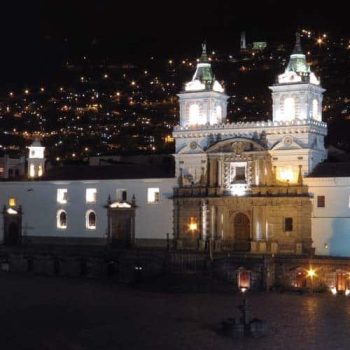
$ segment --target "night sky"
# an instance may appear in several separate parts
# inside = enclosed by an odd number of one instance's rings
[[[12,0],[1,3],[1,29],[0,78],[3,84],[12,84],[44,81],[67,59],[79,57],[86,54],[121,62],[131,61],[137,62],[150,55],[169,57],[180,55],[198,55],[200,42],[206,39],[210,48],[228,51],[238,48],[240,31],[245,30],[250,40],[276,40],[293,41],[294,33],[297,28],[306,26],[339,34],[348,35],[348,12],[344,5],[333,1],[327,7],[320,2],[292,1],[244,1],[240,4],[233,0],[208,2],[193,0],[165,1],[161,2],[151,1],[85,0],[35,0],[27,1]]]

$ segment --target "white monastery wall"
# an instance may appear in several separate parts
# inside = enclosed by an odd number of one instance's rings
[[[135,235],[136,239],[166,239],[166,233],[172,234],[172,204],[171,195],[175,182],[175,178],[165,179],[109,180],[69,181],[42,181],[20,182],[6,182],[0,183],[0,207],[8,206],[9,198],[16,198],[16,205],[22,207],[22,228],[23,236],[94,238],[107,238],[107,202],[109,195],[112,202],[117,200],[117,190],[127,190],[127,201],[131,201],[133,195],[135,195],[136,201]],[[67,214],[67,229],[57,228],[56,212],[63,208]],[[94,210],[96,214],[96,229],[87,229],[85,215],[88,210]],[[148,188],[160,188],[160,199],[158,203],[148,203]],[[86,188],[95,188],[97,192],[95,203],[86,203]],[[57,202],[57,189],[68,189],[67,203],[63,204]],[[0,215],[0,240],[3,241],[3,215]]]

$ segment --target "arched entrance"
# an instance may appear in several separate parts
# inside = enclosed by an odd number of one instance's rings
[[[115,202],[113,203],[109,203],[108,207],[108,237],[111,245],[118,247],[127,247],[133,245],[135,240],[135,218],[136,206],[134,203],[122,202]]]
[[[9,245],[15,245],[19,244],[20,240],[20,233],[19,226],[17,222],[11,222],[8,227],[7,242],[5,242]]]
[[[247,215],[246,215],[242,213],[235,214],[233,226],[234,224],[234,242],[235,240],[234,246],[235,250],[244,251],[249,251],[250,249],[250,221]]]

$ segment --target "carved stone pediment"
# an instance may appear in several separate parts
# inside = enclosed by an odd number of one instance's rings
[[[267,151],[264,147],[256,141],[245,138],[234,138],[231,139],[220,141],[216,143],[207,149],[207,153],[215,153],[219,152],[226,153],[233,153],[241,156],[245,152],[252,152]]]
[[[302,149],[303,147],[295,138],[289,135],[288,135],[286,136],[285,136],[274,144],[271,148],[271,149],[276,150],[296,149]]]
[[[190,143],[186,145],[178,151],[178,154],[197,154],[204,153],[204,151],[202,147],[195,141],[191,141]]]

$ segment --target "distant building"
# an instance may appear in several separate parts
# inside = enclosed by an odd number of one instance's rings
[[[243,30],[243,32],[241,32],[241,36],[240,47],[241,50],[245,50],[247,49],[246,40],[246,34]]]
[[[0,156],[0,179],[14,179],[23,178],[25,175],[25,158],[24,156],[18,157],[12,157],[6,154],[2,156]]]
[[[252,47],[252,49],[258,51],[263,50],[267,48],[267,42],[263,41],[258,41],[260,42],[253,42]]]
[[[33,179],[34,178],[39,178],[43,176],[44,175],[45,165],[45,154],[44,156],[45,149],[38,140],[36,140],[27,148],[29,149],[28,162],[28,176]]]

